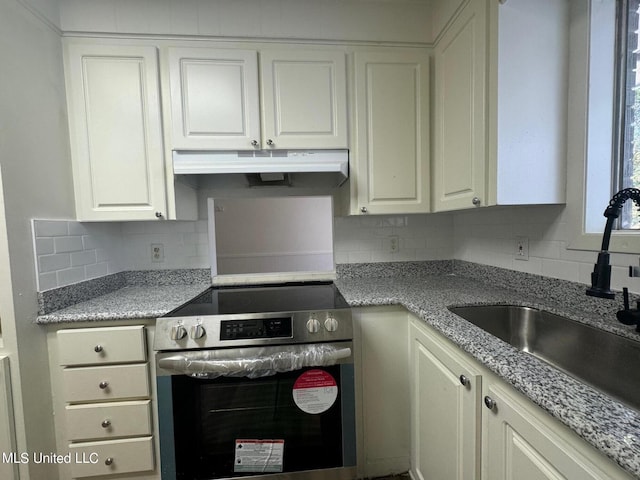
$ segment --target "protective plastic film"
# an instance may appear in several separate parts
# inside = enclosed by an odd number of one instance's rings
[[[306,367],[315,367],[335,365],[342,359],[351,357],[351,347],[341,347],[329,344],[306,344],[286,346],[254,348],[245,348],[226,350],[208,350],[184,352],[159,359],[158,364],[160,368],[174,372],[210,379],[222,376],[256,378],[273,375],[278,373],[299,370]]]

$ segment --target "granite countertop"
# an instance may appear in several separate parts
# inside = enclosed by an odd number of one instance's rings
[[[453,266],[447,262],[424,268],[420,265],[398,264],[383,268],[371,263],[354,274],[349,266],[335,282],[350,306],[401,305],[433,327],[579,435],[630,473],[640,478],[640,413],[622,404],[535,358],[518,350],[447,310],[447,306],[501,303],[537,307],[625,336],[638,339],[632,328],[617,323],[611,312],[617,305],[584,298],[584,285],[572,285],[555,282],[548,279],[464,262],[456,266],[456,275],[452,275]],[[160,317],[204,291],[210,285],[197,279],[186,285],[178,282],[172,285],[141,285],[137,278],[122,288],[39,316],[35,322],[42,324]],[[582,310],[571,308],[577,300],[584,303]]]
[[[622,404],[535,358],[518,350],[447,310],[448,306],[460,305],[501,304],[525,305],[540,308],[626,336],[638,339],[638,335],[631,329],[603,319],[602,315],[596,315],[547,303],[539,297],[524,294],[465,277],[437,275],[413,278],[345,278],[336,282],[342,294],[351,306],[401,305],[433,327],[564,424],[633,475],[640,477],[640,413]]]
[[[47,314],[39,315],[35,322],[39,324],[52,324],[70,322],[152,318],[161,316],[182,305],[208,288],[211,284],[193,284],[179,285],[153,285],[125,286],[117,290]]]

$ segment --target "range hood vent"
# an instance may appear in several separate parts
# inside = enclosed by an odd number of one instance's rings
[[[276,174],[297,174],[334,173],[335,185],[341,185],[348,177],[349,166],[348,159],[348,150],[275,150],[271,151],[173,151],[173,163],[174,175],[241,174],[256,176],[262,178],[272,176]]]

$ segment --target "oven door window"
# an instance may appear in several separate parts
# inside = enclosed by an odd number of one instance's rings
[[[178,478],[193,479],[212,479],[255,475],[262,472],[239,472],[235,470],[237,440],[284,440],[282,472],[342,467],[341,395],[340,388],[335,402],[325,411],[315,414],[306,413],[297,406],[293,397],[294,383],[307,369],[256,379],[222,377],[214,380],[206,380],[183,376],[172,376],[176,467]],[[340,387],[340,366],[321,368],[331,375]]]

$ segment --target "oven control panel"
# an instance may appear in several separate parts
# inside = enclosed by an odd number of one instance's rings
[[[331,342],[354,339],[350,309],[337,309],[330,311],[311,311],[287,313],[279,312],[256,314],[243,314],[208,316],[165,317],[157,319],[154,339],[154,349],[158,351],[232,347],[262,345],[279,345],[304,343]]]
[[[292,317],[280,317],[277,318],[226,320],[221,321],[220,337],[220,341],[229,340],[253,339],[264,338],[290,338],[292,335]]]

